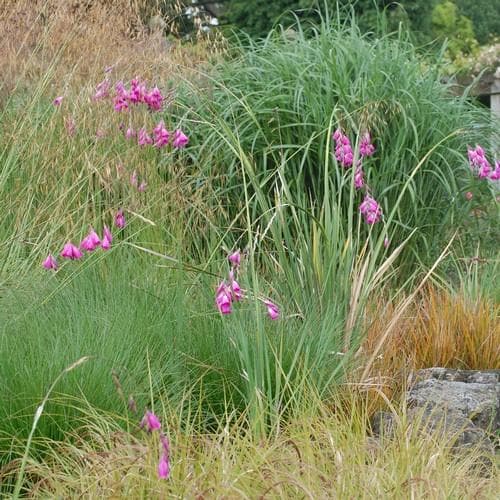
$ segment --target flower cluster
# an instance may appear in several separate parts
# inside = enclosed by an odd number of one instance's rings
[[[147,410],[143,418],[140,423],[140,428],[146,428],[147,432],[159,431],[160,445],[160,457],[158,465],[158,474],[159,478],[167,479],[170,474],[170,448],[168,439],[161,430],[161,423],[158,417],[154,413]]]
[[[362,189],[365,185],[364,180],[364,173],[362,168],[361,165],[357,167],[354,177],[354,185],[356,190]]]
[[[114,92],[112,92],[112,81],[108,75],[97,86],[91,100],[100,101],[111,97],[115,111],[120,112],[129,110],[133,107],[143,104],[152,112],[161,111],[166,100],[158,86],[149,89],[145,83],[138,78],[132,79],[128,88],[121,80],[114,85]],[[119,127],[124,133],[126,139],[136,139],[139,146],[143,147],[150,145],[159,149],[170,144],[176,149],[183,149],[189,142],[189,138],[179,127],[172,132],[167,129],[163,121],[161,121],[150,131],[144,126],[135,130],[131,125],[127,126],[122,122]],[[76,135],[76,121],[71,115],[65,118],[65,125],[68,136]],[[64,96],[60,95],[53,100],[53,104],[56,108],[61,106]],[[106,136],[106,131],[98,129],[95,136],[96,140],[100,140]],[[106,68],[106,73],[110,72],[112,68]]]
[[[112,233],[108,226],[105,225],[103,229],[103,235],[101,239],[95,230],[91,228],[88,234],[84,237],[79,246],[74,245],[71,241],[67,242],[60,253],[60,257],[70,260],[80,260],[83,256],[84,252],[92,252],[100,247],[104,250],[110,250],[113,239]],[[50,253],[43,262],[42,265],[46,270],[58,270],[58,263],[55,257]],[[119,210],[115,217],[115,223],[116,227],[121,228],[125,227],[125,218],[122,210]]]
[[[231,267],[228,280],[221,281],[216,290],[216,305],[220,313],[226,315],[232,313],[232,306],[233,302],[239,302],[243,297],[243,293],[240,286],[235,278],[235,274],[238,270],[241,262],[241,254],[239,250],[237,250],[228,256]]]
[[[368,194],[366,194],[364,199],[359,208],[360,213],[362,214],[367,224],[372,225],[380,221],[382,214],[382,210],[380,206],[377,201]]]
[[[215,298],[216,306],[220,313],[224,315],[231,314],[233,303],[241,301],[244,297],[243,292],[239,284],[236,280],[235,275],[238,271],[241,263],[241,253],[239,249],[228,255],[228,260],[231,266],[228,275],[228,279],[220,282],[216,290]],[[273,320],[278,319],[280,313],[277,305],[267,299],[263,301],[267,308],[268,316]]]
[[[339,128],[333,133],[332,137],[336,144],[335,149],[335,156],[337,161],[345,168],[349,168],[353,165],[354,159],[354,155],[349,137]],[[362,189],[365,185],[364,178],[364,174],[362,166],[362,159],[373,155],[375,151],[375,147],[372,143],[369,132],[365,132],[360,140],[359,153],[360,157],[356,164],[356,169],[354,177],[354,185],[356,190]]]
[[[126,139],[132,139],[137,135],[137,141],[139,146],[143,146],[152,145],[157,148],[161,148],[171,143],[174,148],[181,149],[187,145],[189,141],[188,137],[179,129],[178,129],[173,132],[169,132],[166,128],[164,122],[160,121],[154,128],[151,135],[144,126],[136,132],[131,126],[126,130],[125,135]]]
[[[164,98],[160,90],[157,86],[148,91],[146,84],[136,78],[131,80],[130,85],[130,90],[127,89],[122,81],[117,82],[115,86],[115,95],[113,101],[115,112],[127,111],[131,105],[145,104],[151,111],[160,111],[164,102]],[[109,96],[109,79],[106,79],[97,86],[94,96],[94,100]]]
[[[486,178],[490,175],[491,167],[485,156],[484,151],[481,146],[477,145],[475,149],[468,149],[468,156],[470,165],[472,170],[477,174],[480,179]]]
[[[354,186],[356,190],[366,189],[366,193],[363,201],[360,205],[359,210],[367,224],[372,225],[380,221],[382,217],[382,209],[378,202],[371,196],[365,182],[362,160],[375,154],[375,147],[373,144],[370,134],[367,130],[361,137],[359,148],[359,158],[356,162],[356,168],[354,174]],[[343,132],[340,127],[333,133],[332,138],[335,142],[335,159],[345,168],[349,168],[353,166],[355,156],[352,149],[349,137]]]
[[[332,135],[333,140],[336,142],[335,151],[335,156],[338,162],[345,168],[349,168],[352,166],[354,158],[353,152],[350,141],[347,135],[346,136],[339,127]]]
[[[368,157],[373,155],[375,151],[375,148],[371,141],[371,137],[369,133],[370,132],[365,132],[365,133],[361,139],[359,151],[361,157]]]
[[[496,160],[495,163],[495,169],[493,169],[487,159],[484,151],[481,146],[477,145],[475,149],[468,148],[468,157],[470,166],[472,171],[477,175],[479,179],[500,180],[500,161]]]

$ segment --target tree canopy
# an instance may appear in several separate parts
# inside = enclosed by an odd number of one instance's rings
[[[500,34],[500,0],[452,0],[400,0],[396,2],[392,0],[272,0],[220,0],[223,7],[223,21],[235,29],[241,29],[253,37],[264,37],[276,22],[286,23],[290,18],[283,17],[285,13],[293,13],[302,19],[315,18],[314,10],[325,6],[331,11],[340,7],[352,7],[357,15],[360,27],[365,30],[371,30],[375,26],[378,12],[385,12],[389,27],[396,29],[401,22],[410,29],[418,42],[427,42],[445,35],[442,29],[436,29],[436,24],[434,20],[436,7],[441,16],[448,13],[452,19],[446,20],[444,25],[460,21],[463,31],[466,17],[471,22],[470,27],[476,39],[481,43],[487,43]],[[455,16],[458,21],[452,21]]]

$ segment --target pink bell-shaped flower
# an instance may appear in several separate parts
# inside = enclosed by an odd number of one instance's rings
[[[105,250],[109,250],[111,248],[111,244],[113,239],[112,234],[108,226],[104,226],[103,234],[103,238],[101,243],[101,247]]]
[[[188,144],[189,140],[187,136],[179,129],[178,129],[174,131],[173,143],[173,147],[176,148],[181,149],[185,147]]]
[[[264,304],[266,305],[267,309],[268,316],[269,316],[271,320],[275,320],[279,318],[280,312],[278,306],[272,302],[268,300],[264,300]]]
[[[72,260],[76,260],[80,259],[83,255],[81,251],[74,245],[69,241],[63,248],[60,255],[64,258],[66,258]]]
[[[48,270],[53,269],[51,270],[56,270],[58,269],[58,265],[56,260],[53,256],[52,254],[49,254],[42,264],[44,268]]]
[[[143,418],[140,423],[140,428],[146,427],[146,429],[150,432],[154,431],[155,430],[159,430],[161,427],[161,423],[158,417],[152,412],[148,410],[147,410]]]
[[[122,229],[124,228],[126,224],[126,220],[122,209],[119,209],[115,216],[114,222],[116,227]]]

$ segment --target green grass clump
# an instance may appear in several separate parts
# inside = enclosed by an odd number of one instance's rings
[[[330,135],[339,126],[349,135],[354,148],[366,130],[370,131],[376,147],[376,155],[364,161],[365,178],[373,196],[381,203],[384,211],[384,223],[372,231],[377,234],[386,232],[394,245],[402,242],[412,231],[416,231],[400,258],[408,273],[418,262],[431,263],[456,228],[462,228],[470,210],[462,195],[472,178],[467,162],[467,146],[481,143],[487,147],[495,130],[486,111],[476,107],[464,97],[457,97],[442,83],[438,67],[419,56],[404,35],[376,37],[361,34],[355,25],[325,19],[322,25],[310,30],[296,25],[293,32],[275,30],[262,42],[244,41],[232,58],[217,65],[208,78],[209,91],[206,99],[194,100],[191,91],[186,97],[187,115],[192,117],[196,133],[191,151],[197,167],[220,176],[220,184],[229,204],[237,208],[243,198],[241,153],[245,154],[254,167],[249,190],[264,195],[271,204],[284,184],[290,193],[280,201],[304,210],[313,207],[315,215],[321,214],[327,196],[331,205],[342,198],[342,218],[339,224],[346,229],[351,222],[348,212],[354,212],[353,220],[358,220],[357,210],[363,195],[344,193],[352,189],[353,168],[346,172],[332,157]],[[251,202],[252,213],[263,213],[258,194]],[[325,176],[332,182],[331,190],[325,191]],[[369,229],[362,224],[361,236],[366,236]]]

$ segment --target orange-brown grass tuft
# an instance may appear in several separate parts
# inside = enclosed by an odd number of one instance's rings
[[[369,379],[363,381],[363,386],[377,396],[378,404],[385,395],[390,399],[398,395],[411,371],[435,366],[459,369],[500,369],[500,330],[498,322],[500,306],[489,299],[481,296],[473,299],[462,293],[455,293],[429,286],[420,293],[387,340],[371,371]],[[368,316],[367,336],[361,351],[362,355],[371,353],[374,347],[384,333],[389,320],[397,305],[381,299]]]

